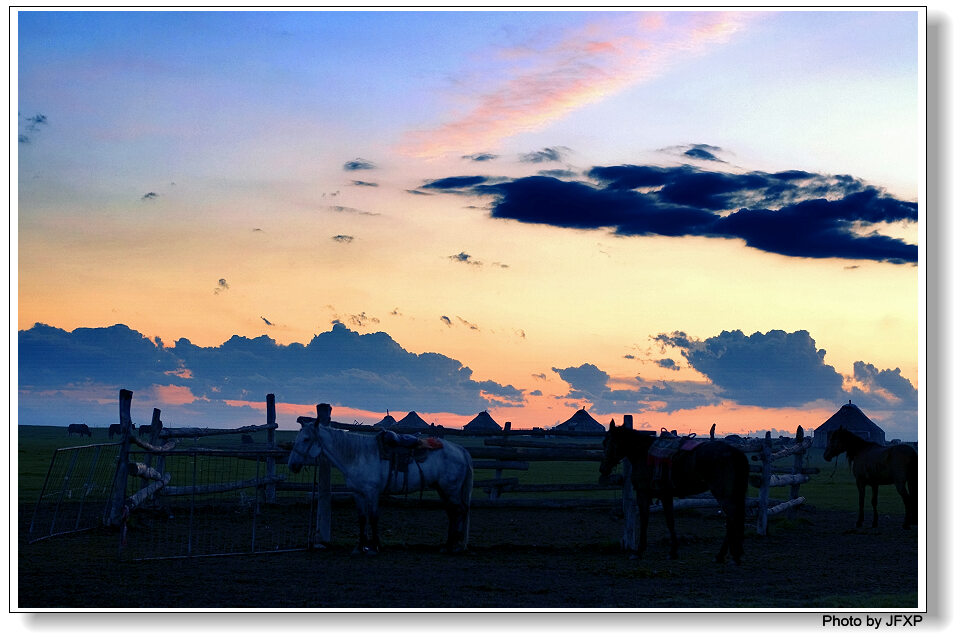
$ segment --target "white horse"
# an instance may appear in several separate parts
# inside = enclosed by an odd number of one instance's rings
[[[473,486],[472,456],[461,446],[441,439],[432,439],[435,448],[427,450],[424,460],[410,463],[407,472],[392,470],[389,460],[383,459],[377,436],[340,430],[329,426],[331,406],[319,404],[317,419],[299,418],[301,429],[295,441],[288,460],[289,470],[298,473],[303,465],[313,464],[321,453],[343,474],[347,488],[353,493],[359,517],[359,542],[354,553],[377,553],[380,548],[378,532],[378,507],[380,493],[398,494],[418,491],[426,487],[436,489],[441,498],[449,520],[446,550],[453,553],[464,551],[468,540],[470,502]]]

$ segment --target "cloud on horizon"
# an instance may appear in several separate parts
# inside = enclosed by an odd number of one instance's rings
[[[116,408],[116,393],[121,387],[146,395],[158,395],[160,387],[183,403],[185,395],[194,397],[191,407],[224,409],[224,401],[259,401],[272,392],[280,403],[313,404],[324,401],[371,411],[402,411],[443,412],[469,415],[492,407],[518,405],[525,399],[521,390],[489,380],[472,380],[472,370],[456,360],[437,353],[409,353],[384,332],[360,334],[336,320],[329,331],[317,335],[307,344],[282,345],[266,335],[255,338],[236,336],[216,347],[201,347],[181,338],[168,348],[121,324],[106,328],[79,328],[71,332],[41,324],[19,332],[19,401],[21,422],[36,424],[61,424],[42,421],[52,414],[71,413],[70,404],[81,404],[70,397],[79,387],[98,398],[86,400],[86,409]]]
[[[421,188],[455,194],[492,197],[491,217],[575,229],[609,229],[618,236],[693,236],[743,240],[748,247],[789,257],[869,260],[899,264],[918,262],[918,246],[874,231],[860,232],[864,228],[883,223],[917,223],[919,206],[914,202],[901,201],[849,175],[823,175],[802,171],[732,173],[703,170],[692,166],[664,167],[645,165],[595,166],[585,174],[593,182],[565,180],[545,175],[508,179],[479,175],[442,178],[427,182]]]
[[[853,376],[844,376],[825,362],[826,351],[818,348],[806,330],[789,333],[779,330],[747,335],[736,329],[702,340],[692,338],[682,332],[659,334],[652,339],[662,347],[677,349],[690,366],[705,377],[705,382],[649,381],[636,377],[632,388],[613,390],[610,375],[592,363],[553,369],[571,388],[564,398],[591,403],[594,411],[602,413],[635,413],[647,411],[673,412],[729,402],[743,406],[774,409],[840,405],[851,399],[862,408],[886,419],[887,429],[903,437],[915,435],[918,415],[918,390],[897,370],[879,370],[871,364],[855,362]],[[670,367],[674,359],[665,358],[655,362],[662,367]]]

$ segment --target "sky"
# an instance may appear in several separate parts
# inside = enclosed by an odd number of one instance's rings
[[[134,421],[147,422],[156,406],[168,427],[263,423],[265,394],[277,395],[280,426],[290,429],[320,401],[333,404],[335,421],[368,423],[416,410],[427,421],[459,428],[483,409],[516,428],[553,426],[583,407],[603,424],[631,413],[638,428],[738,434],[815,428],[851,399],[893,439],[917,440],[923,383],[920,278],[925,275],[920,14],[908,10],[788,11],[363,11],[279,12],[19,11],[15,25],[17,398],[19,424],[116,423],[118,389],[134,390]]]

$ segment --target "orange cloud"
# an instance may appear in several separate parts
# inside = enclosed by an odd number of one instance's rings
[[[468,98],[469,110],[432,130],[412,131],[400,150],[410,155],[427,157],[493,147],[502,139],[526,131],[537,130],[586,105],[600,101],[629,87],[664,74],[679,60],[704,53],[708,47],[726,42],[743,27],[749,14],[721,12],[702,13],[640,14],[639,20],[625,21],[625,14],[618,14],[618,22],[593,23],[571,34],[552,46],[536,49],[515,49],[501,52],[500,58],[512,61],[512,66],[503,80],[490,90]]]

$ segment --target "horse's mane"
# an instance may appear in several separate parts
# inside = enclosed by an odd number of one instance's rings
[[[369,453],[377,447],[377,443],[372,436],[328,427],[328,430],[331,434],[332,451],[341,458],[347,459],[354,458]]]
[[[882,446],[874,442],[866,440],[854,433],[842,427],[832,433],[838,436],[842,436],[844,440],[843,444],[849,466],[852,467],[857,455],[867,449]]]

